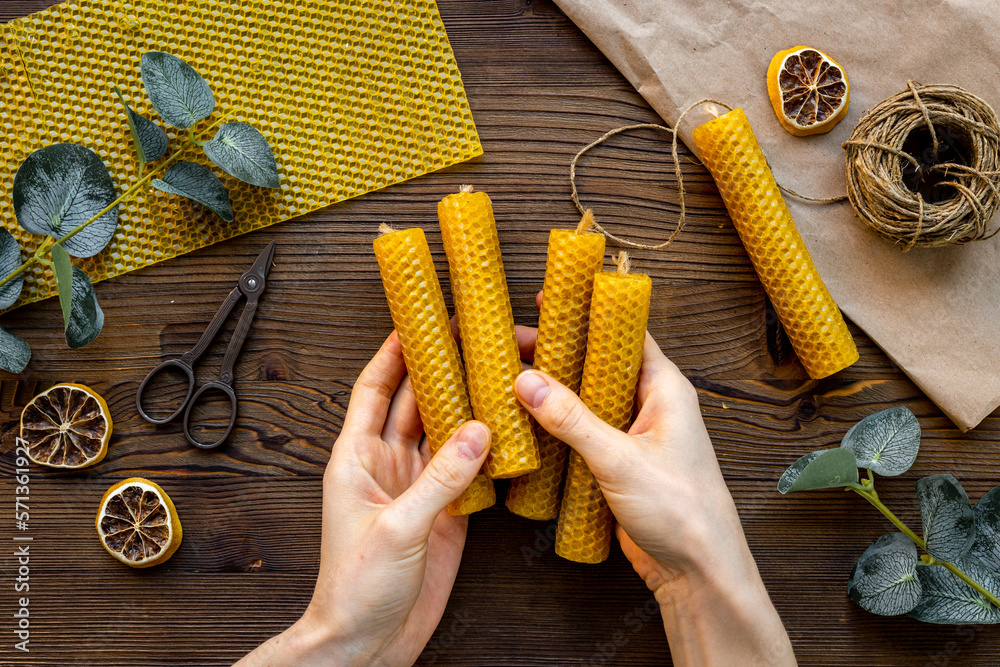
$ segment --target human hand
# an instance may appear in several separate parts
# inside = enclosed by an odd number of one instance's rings
[[[342,431],[335,444],[324,478],[322,543],[320,570],[313,598],[302,618],[283,634],[273,638],[238,663],[244,665],[411,665],[420,654],[441,618],[455,580],[465,541],[468,517],[448,515],[444,508],[464,491],[481,468],[489,448],[490,431],[478,421],[464,424],[432,459],[429,454],[412,389],[406,377],[399,339],[394,332],[360,375],[354,387]]]
[[[527,370],[515,380],[515,390],[520,400],[542,427],[580,453],[596,478],[616,520],[616,533],[626,557],[659,601],[675,664],[753,664],[782,665],[795,663],[787,636],[766,592],[745,539],[734,502],[726,486],[701,414],[696,390],[647,333],[637,391],[637,416],[627,434],[615,429],[596,417],[573,392],[542,372]]]

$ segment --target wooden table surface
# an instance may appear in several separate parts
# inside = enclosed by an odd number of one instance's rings
[[[298,618],[311,596],[319,559],[321,477],[358,373],[392,328],[370,244],[381,221],[425,228],[440,271],[446,268],[435,216],[437,200],[469,181],[493,197],[516,321],[529,326],[537,322],[533,299],[543,279],[547,231],[576,223],[566,175],[572,153],[612,127],[660,119],[578,29],[549,0],[440,0],[440,9],[458,60],[486,154],[470,162],[98,284],[107,324],[97,341],[80,351],[65,348],[57,300],[51,299],[4,316],[2,324],[30,341],[35,355],[26,372],[2,384],[1,542],[11,545],[14,442],[19,411],[37,392],[58,381],[86,382],[107,398],[116,424],[107,459],[80,474],[33,470],[31,487],[31,654],[13,651],[14,561],[9,545],[0,554],[0,663],[15,665],[227,665]],[[904,404],[917,414],[926,435],[914,469],[897,479],[878,481],[884,499],[913,528],[919,525],[913,482],[923,475],[950,472],[960,479],[974,501],[1000,481],[1000,414],[964,436],[858,328],[850,327],[862,351],[859,363],[830,379],[814,382],[775,339],[774,317],[708,173],[684,150],[681,157],[689,194],[687,227],[669,252],[635,252],[634,265],[654,278],[651,333],[699,390],[704,415],[757,562],[803,665],[996,665],[998,628],[937,626],[869,615],[847,599],[846,581],[855,560],[890,524],[860,498],[835,491],[781,497],[774,486],[784,468],[807,451],[836,444],[853,422],[877,410]],[[653,599],[617,548],[602,566],[580,566],[555,557],[552,525],[512,516],[501,504],[472,518],[463,564],[442,622],[419,662],[428,665],[668,665],[668,649]],[[236,278],[271,239],[278,241],[275,263],[257,318],[238,365],[239,422],[230,443],[217,452],[187,447],[177,425],[156,428],[138,417],[133,403],[137,386],[151,366],[192,346]],[[665,238],[677,219],[678,203],[668,144],[662,136],[640,132],[617,138],[585,160],[580,177],[581,196],[618,232],[649,240]],[[150,570],[132,571],[106,556],[93,530],[97,502],[109,484],[134,474],[152,478],[170,492],[184,521],[184,544],[167,564]],[[0,21],[52,5],[51,0],[7,0],[0,5]],[[235,316],[201,365],[203,382],[218,368]]]

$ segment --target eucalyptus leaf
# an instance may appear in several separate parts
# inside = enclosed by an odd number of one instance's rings
[[[889,533],[878,538],[862,555],[855,564],[848,582],[849,597],[866,610],[872,613],[885,616],[893,616],[908,613],[916,607],[921,598],[922,587],[916,573],[917,551],[913,542],[902,533]]]
[[[16,374],[22,372],[27,365],[31,357],[31,353],[29,345],[17,336],[0,327],[0,369]]]
[[[22,263],[20,245],[15,237],[5,228],[0,225],[0,280],[20,268]],[[0,310],[8,308],[16,302],[19,297],[23,287],[23,272],[13,278],[0,289]]]
[[[778,490],[782,493],[828,488],[837,488],[844,487],[851,483],[857,483],[859,479],[855,455],[850,451],[839,447],[830,449],[815,451],[800,458],[785,471],[778,482]]]
[[[841,446],[855,453],[859,467],[869,469],[875,473],[885,476],[897,476],[907,471],[912,465],[918,453],[921,434],[920,425],[913,413],[905,407],[896,407],[867,416],[852,427],[844,436]]]
[[[162,157],[169,147],[169,141],[165,132],[156,124],[133,110],[125,100],[119,88],[115,85],[114,89],[122,104],[125,109],[130,131],[138,157],[140,174],[144,169],[145,165]]]
[[[59,245],[54,245],[50,252],[53,263],[53,268],[56,279],[58,293],[64,321],[64,330],[69,326],[71,314],[72,302],[73,274],[71,261],[65,250]]]
[[[280,179],[272,150],[263,135],[251,125],[239,122],[231,122],[223,125],[213,139],[204,145],[204,151],[212,161],[229,174],[249,184],[270,188],[281,188]]]
[[[923,591],[919,604],[909,613],[911,617],[921,621],[940,624],[993,624],[1000,623],[1000,609],[993,605],[981,594],[944,567],[939,565],[917,567],[917,572]],[[1000,580],[983,565],[972,558],[966,558],[955,564],[965,573],[996,596],[1000,592]]]
[[[1000,572],[1000,486],[997,486],[983,496],[977,503],[973,509],[976,526],[976,538],[970,553],[995,571]]]
[[[922,478],[915,484],[920,508],[926,552],[938,560],[953,562],[965,555],[971,547],[975,538],[975,519],[967,494],[961,485],[952,475],[942,474]]]
[[[166,173],[162,179],[154,179],[151,183],[156,189],[189,198],[209,208],[227,222],[231,222],[234,218],[229,198],[224,186],[217,176],[207,167],[196,163],[184,161],[173,165]]]
[[[86,273],[77,267],[72,267],[72,299],[70,319],[65,329],[65,336],[69,347],[74,349],[86,346],[96,338],[102,330],[104,321],[104,314],[98,303],[92,283]]]
[[[102,160],[92,151],[76,144],[62,143],[44,147],[30,154],[20,166],[13,183],[13,205],[18,222],[22,228],[34,234],[47,235],[60,239],[75,228],[89,220],[113,203],[117,197],[111,177]],[[112,238],[118,223],[118,204],[62,244],[72,256],[89,257],[101,251]]]
[[[167,53],[153,51],[143,54],[140,61],[141,76],[148,95],[158,114],[171,126],[182,129],[188,128],[212,114],[215,106],[214,94],[206,82],[188,63],[177,57]]]

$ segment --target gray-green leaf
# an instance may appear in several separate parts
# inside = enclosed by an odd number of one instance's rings
[[[977,591],[964,582],[943,566],[933,565],[917,567],[917,573],[924,592],[919,603],[908,615],[923,622],[943,624],[993,624],[1000,623],[1000,609],[993,605]],[[955,564],[974,580],[995,595],[1000,594],[1000,579],[983,565],[970,558],[966,558]]]
[[[921,598],[921,584],[916,575],[917,552],[914,543],[902,533],[889,533],[878,538],[862,555],[855,564],[848,582],[849,597],[866,610],[872,613],[885,616],[893,616],[907,613],[916,607]]]
[[[1000,572],[1000,486],[996,486],[978,501],[973,510],[976,526],[976,538],[970,553],[995,571]]]
[[[71,316],[65,330],[65,336],[69,347],[74,348],[84,347],[94,340],[102,330],[104,321],[104,314],[98,303],[92,283],[86,273],[77,267],[73,267]]]
[[[869,469],[881,476],[897,476],[907,471],[912,465],[918,453],[921,433],[919,422],[910,410],[905,407],[896,407],[867,416],[852,427],[844,436],[841,446],[855,452],[859,467]]]
[[[855,456],[851,451],[839,447],[830,449],[815,451],[800,458],[785,471],[779,480],[778,489],[781,493],[828,488],[844,487],[851,483],[857,483],[859,479]]]
[[[228,173],[242,181],[254,185],[271,188],[280,188],[280,179],[272,150],[263,135],[251,125],[239,122],[231,122],[223,125],[213,139],[204,145],[204,151],[212,161]]]
[[[147,163],[157,160],[164,155],[169,145],[168,137],[164,131],[156,124],[133,110],[126,102],[119,88],[115,86],[115,91],[125,109],[130,131],[137,154],[139,163],[139,169],[141,173]]]
[[[148,52],[142,55],[140,65],[142,79],[148,95],[158,114],[171,126],[182,129],[188,128],[211,114],[215,106],[214,96],[208,84],[189,64],[177,57],[163,52]]]
[[[50,251],[53,263],[53,268],[56,279],[58,294],[64,320],[64,330],[69,326],[71,315],[72,302],[73,274],[71,261],[65,250],[59,245],[53,245]]]
[[[27,365],[30,359],[31,353],[29,345],[20,338],[4,329],[0,328],[0,369],[16,374],[22,372]]]
[[[111,177],[102,160],[91,150],[75,144],[63,143],[48,146],[33,152],[21,165],[13,182],[13,201],[16,217],[21,227],[34,234],[49,235],[59,239],[109,206],[117,197]],[[101,251],[112,238],[118,223],[118,208],[117,204],[64,243],[63,247],[73,256],[90,257]]]
[[[20,268],[21,264],[21,248],[16,238],[5,227],[0,227],[0,280]],[[0,310],[8,308],[16,302],[19,297],[23,287],[23,273],[13,278],[0,289]]]
[[[921,515],[926,551],[936,559],[953,562],[965,555],[970,549],[975,538],[975,523],[973,511],[966,493],[962,486],[952,475],[942,474],[923,478],[917,481],[916,488]]]
[[[224,186],[217,176],[206,166],[187,161],[174,164],[166,173],[162,179],[154,179],[151,183],[154,187],[162,191],[186,197],[206,206],[226,221],[232,221],[234,217],[229,198]]]

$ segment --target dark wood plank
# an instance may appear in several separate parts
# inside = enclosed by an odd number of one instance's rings
[[[549,0],[439,1],[482,139],[484,157],[106,282],[96,288],[108,318],[104,333],[89,348],[66,349],[54,299],[4,316],[2,325],[31,341],[35,356],[26,374],[0,384],[0,499],[12,498],[12,453],[20,409],[36,392],[60,380],[88,383],[108,398],[116,424],[108,459],[83,473],[32,472],[33,653],[26,658],[0,643],[0,663],[20,665],[228,664],[296,619],[309,600],[318,565],[321,477],[358,373],[391,328],[370,246],[380,221],[426,228],[441,276],[446,266],[435,222],[435,202],[467,181],[493,195],[516,320],[535,324],[534,296],[542,282],[547,231],[577,222],[567,183],[569,161],[577,150],[613,126],[660,120],[602,55]],[[912,526],[919,525],[912,484],[922,475],[949,472],[959,477],[975,500],[1000,480],[1000,413],[963,436],[861,331],[851,325],[863,359],[837,377],[820,382],[808,380],[794,357],[779,360],[767,348],[776,328],[758,282],[706,171],[681,148],[689,215],[684,232],[668,251],[635,253],[634,264],[654,277],[653,336],[699,388],[703,412],[758,563],[803,665],[994,665],[997,629],[939,627],[867,615],[846,598],[845,582],[855,558],[890,525],[859,498],[838,492],[781,497],[774,487],[782,469],[808,450],[835,444],[858,418],[892,405],[907,405],[920,417],[925,436],[916,466],[903,477],[879,482],[884,499]],[[554,556],[548,524],[520,520],[499,506],[473,517],[463,566],[443,622],[421,659],[421,665],[669,664],[659,618],[643,609],[650,596],[617,549],[601,567],[576,566]],[[160,359],[179,354],[193,344],[236,278],[271,239],[279,243],[269,288],[236,371],[241,417],[231,444],[208,453],[185,446],[177,425],[154,427],[138,418],[133,403],[138,382]],[[667,137],[646,130],[615,138],[582,161],[579,180],[581,197],[615,233],[649,241],[664,240],[678,220],[676,185]],[[170,490],[185,523],[185,544],[165,566],[138,572],[121,567],[103,552],[92,530],[97,501],[110,483],[132,474],[154,478]],[[213,377],[235,322],[231,322],[198,370],[201,381]],[[10,0],[0,4],[0,21],[51,5],[51,0]],[[10,542],[11,525],[0,520],[0,542]],[[10,619],[12,594],[0,600],[0,612]]]

